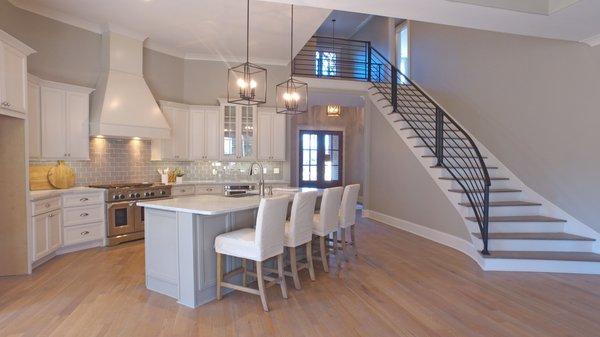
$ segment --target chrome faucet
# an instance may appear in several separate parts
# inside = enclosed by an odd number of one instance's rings
[[[255,165],[259,165],[258,166],[260,170],[259,191],[259,194],[261,197],[265,197],[265,188],[264,173],[264,169],[262,164],[256,161],[251,164],[250,169],[250,176],[254,175],[254,171],[253,170]]]

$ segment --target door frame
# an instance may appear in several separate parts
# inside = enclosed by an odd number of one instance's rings
[[[301,178],[299,173],[301,165],[299,161],[300,157],[299,153],[300,147],[300,131],[333,131],[342,133],[342,173],[341,181],[343,186],[347,185],[345,181],[346,175],[345,176],[346,167],[346,132],[345,127],[333,126],[329,127],[325,126],[321,126],[307,125],[302,124],[296,126],[295,135],[296,139],[295,143],[296,145],[294,151],[295,160],[297,167],[293,168],[296,172],[296,186],[300,186],[300,180]]]

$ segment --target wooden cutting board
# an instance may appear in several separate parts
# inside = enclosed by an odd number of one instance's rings
[[[48,179],[48,174],[50,169],[54,167],[53,165],[35,165],[29,167],[29,175],[30,189],[31,191],[42,190],[55,189],[55,187],[51,185]]]
[[[75,176],[74,172],[71,167],[65,164],[64,161],[58,161],[58,164],[50,169],[48,173],[48,180],[52,186],[56,188],[63,189],[69,188],[74,186],[75,182]]]

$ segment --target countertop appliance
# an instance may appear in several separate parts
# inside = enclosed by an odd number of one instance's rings
[[[223,189],[225,197],[226,196],[231,197],[242,196],[253,193],[256,189],[256,185],[251,184],[247,184],[241,185],[242,184],[238,185],[225,185]]]
[[[167,199],[171,198],[171,186],[162,184],[144,183],[128,183],[124,184],[115,184],[93,185],[89,187],[106,189],[105,190],[107,229],[107,242],[110,247],[117,244],[144,238],[144,208],[136,205],[136,201],[155,199]]]

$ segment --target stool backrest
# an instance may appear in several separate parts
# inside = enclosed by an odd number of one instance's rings
[[[291,211],[290,220],[290,233],[292,237],[296,238],[296,241],[304,243],[310,241],[312,237],[312,229],[313,217],[315,210],[317,195],[317,191],[309,191],[295,194]]]
[[[260,202],[257,217],[256,226],[255,243],[260,247],[263,257],[268,258],[283,253],[283,244],[285,223],[289,201],[289,196],[281,196],[270,198],[262,198]]]
[[[344,190],[341,203],[340,216],[340,226],[344,228],[354,225],[356,221],[356,207],[360,188],[360,184],[355,184],[351,185],[347,185]]]
[[[343,191],[343,187],[336,187],[332,188],[328,188],[324,190],[319,213],[320,213],[320,225],[326,232],[330,232],[337,228],[339,221],[339,213],[342,195]]]

